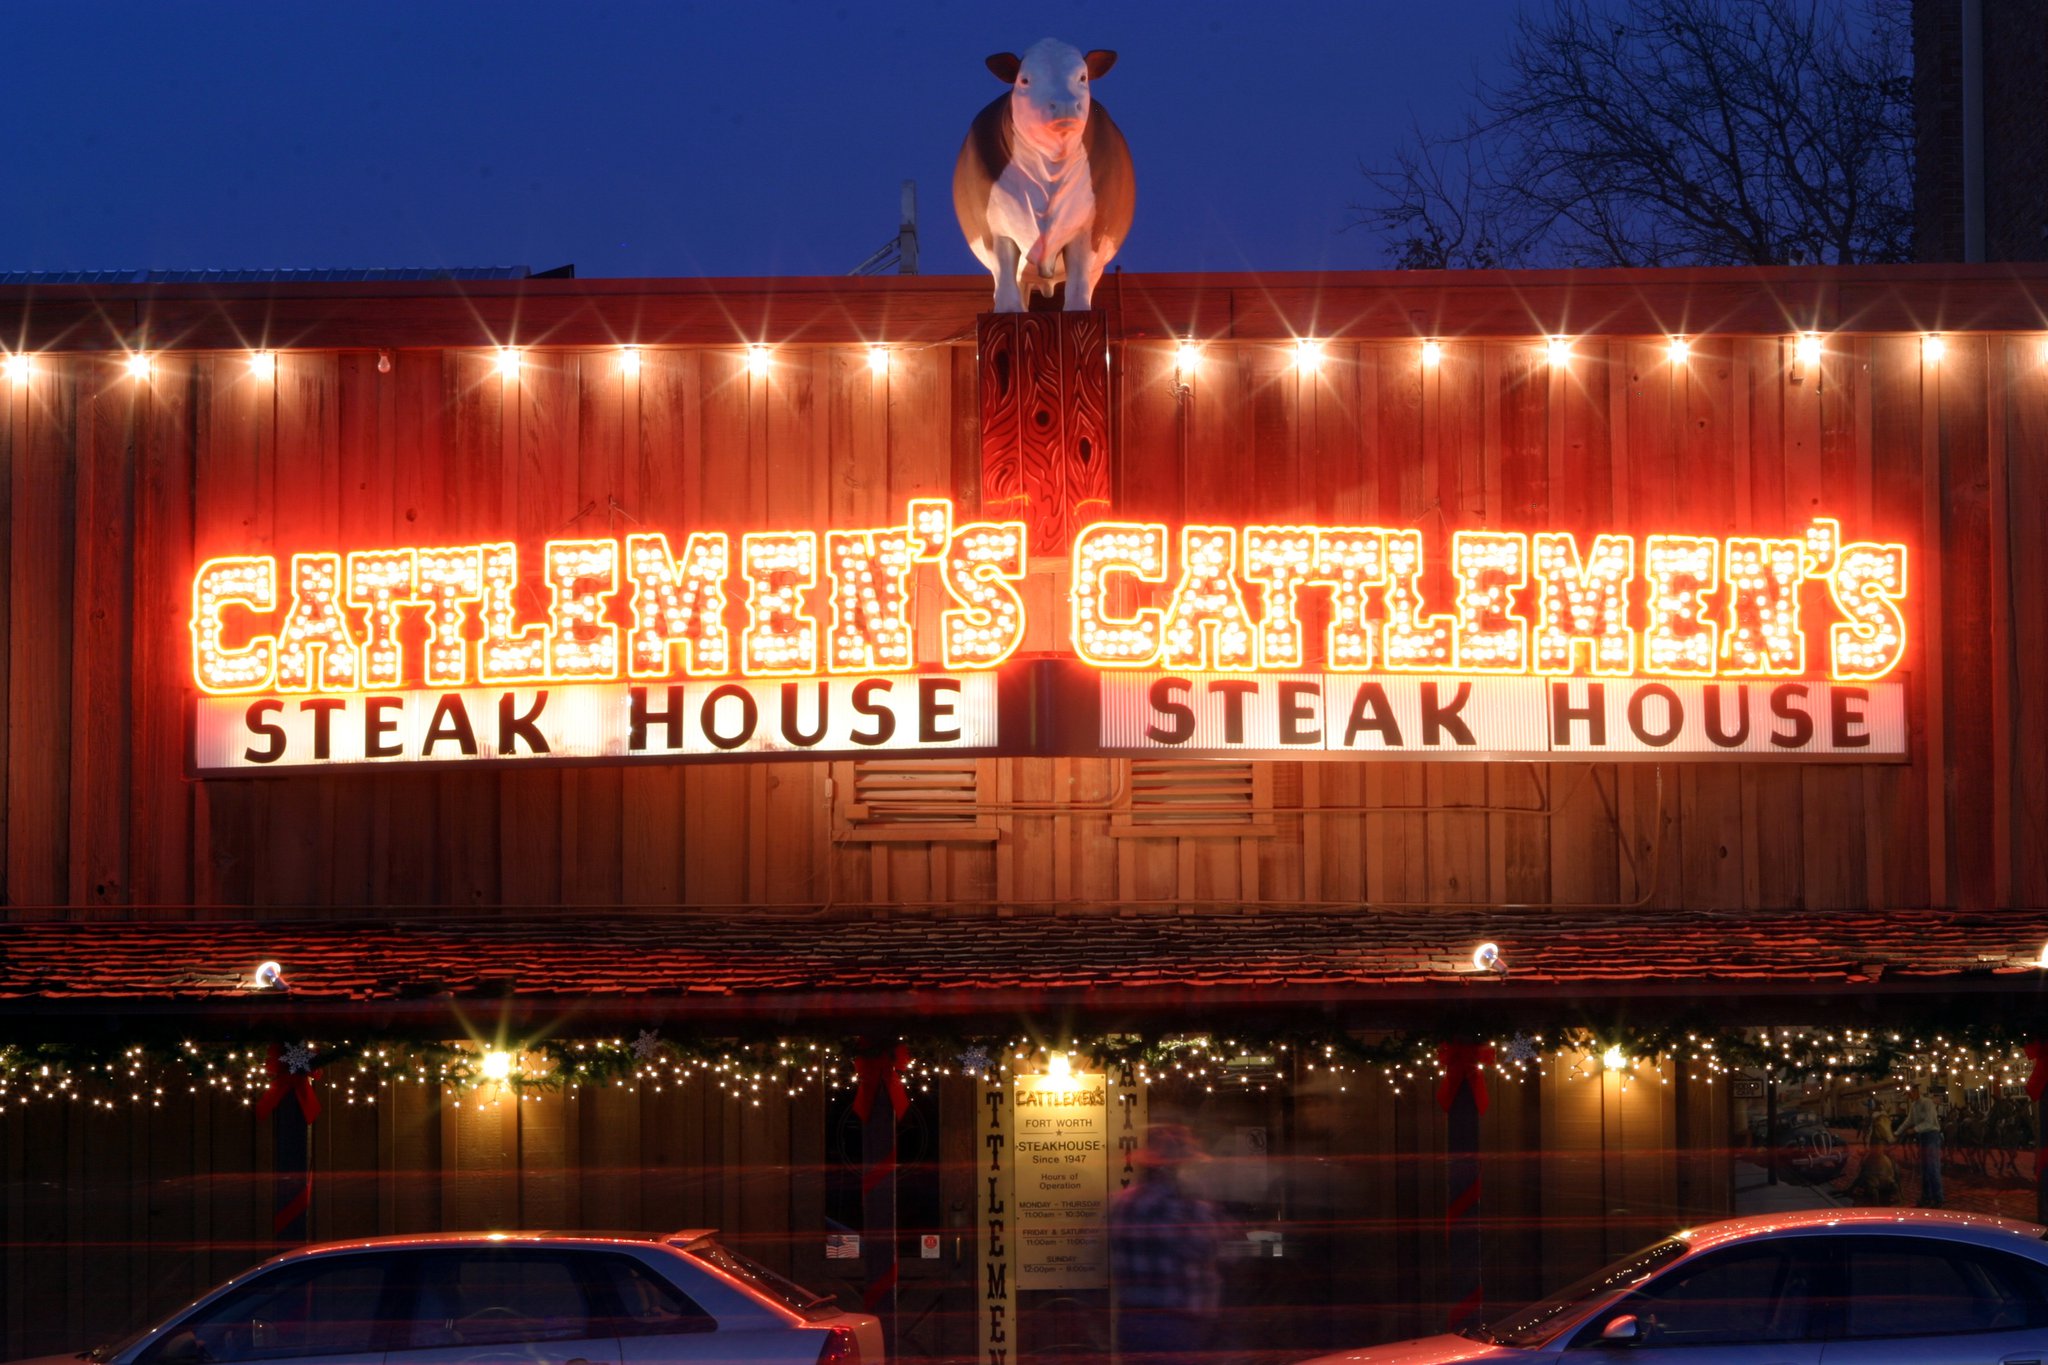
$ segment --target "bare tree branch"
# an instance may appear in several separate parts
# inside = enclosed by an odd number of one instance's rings
[[[1352,222],[1378,236],[1397,266],[1779,264],[1893,261],[1910,257],[1912,131],[1909,52],[1903,0],[1554,0],[1519,17],[1500,85],[1482,85],[1462,129],[1443,137],[1416,128],[1387,164],[1362,167],[1369,193]]]

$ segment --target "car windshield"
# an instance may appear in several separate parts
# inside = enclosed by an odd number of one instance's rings
[[[1578,1311],[1597,1299],[1634,1286],[1687,1251],[1690,1244],[1676,1237],[1655,1243],[1576,1282],[1548,1298],[1483,1325],[1462,1329],[1461,1334],[1486,1343],[1528,1349],[1542,1346],[1560,1330],[1576,1320]]]
[[[739,1279],[760,1293],[789,1308],[808,1317],[823,1316],[835,1311],[832,1296],[818,1294],[799,1285],[756,1261],[721,1244],[707,1241],[688,1246],[688,1253]]]

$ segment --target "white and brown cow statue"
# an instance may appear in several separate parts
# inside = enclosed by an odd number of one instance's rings
[[[986,58],[988,68],[1012,88],[977,114],[957,160],[953,186],[956,213],[973,252],[994,274],[994,311],[1017,312],[1024,310],[1023,287],[1050,291],[1064,279],[1066,310],[1089,310],[1095,286],[1128,232],[1134,210],[1135,182],[1128,145],[1104,108],[1092,99],[1091,82],[1111,69],[1117,54],[1102,49],[1084,53],[1063,42],[1045,38],[1022,54],[1001,53]]]

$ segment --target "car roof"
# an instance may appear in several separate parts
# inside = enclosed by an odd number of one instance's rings
[[[297,1247],[275,1256],[268,1264],[276,1264],[302,1258],[358,1251],[399,1248],[434,1249],[505,1246],[554,1246],[604,1244],[667,1244],[687,1247],[716,1234],[716,1228],[700,1228],[671,1232],[568,1230],[518,1230],[400,1234],[338,1240]]]
[[[1765,1236],[1835,1232],[1916,1234],[1993,1244],[2016,1239],[2039,1243],[2048,1237],[2048,1226],[2019,1220],[1955,1210],[1864,1207],[1792,1210],[1733,1218],[1705,1224],[1678,1234],[1696,1251]]]

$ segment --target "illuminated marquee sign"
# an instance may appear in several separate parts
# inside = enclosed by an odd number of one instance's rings
[[[196,700],[193,766],[205,773],[390,763],[618,761],[911,752],[1467,757],[1708,754],[1897,757],[1905,753],[1902,686],[1890,681],[1906,650],[1907,550],[1901,545],[1845,541],[1832,519],[1785,538],[1459,531],[1437,550],[1414,528],[1093,523],[1074,536],[1068,611],[1032,637],[1023,583],[1033,573],[1021,522],[959,521],[949,500],[917,499],[899,525],[858,529],[659,532],[548,541],[532,562],[511,542],[212,558],[195,572],[189,625]],[[1035,661],[1012,662],[1031,637]]]

